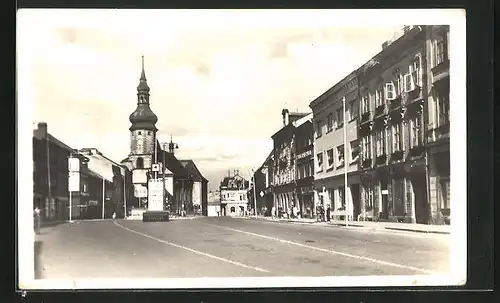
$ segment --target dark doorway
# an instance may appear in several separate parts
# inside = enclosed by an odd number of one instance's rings
[[[415,211],[416,223],[423,224],[429,224],[429,213],[427,199],[427,190],[426,177],[425,173],[413,173],[411,180],[413,188],[415,203]]]
[[[221,204],[221,216],[226,216],[226,205],[228,204]]]
[[[360,189],[360,184],[352,184],[350,187],[352,199],[353,207],[353,220],[357,220],[358,217],[361,212],[361,208]]]
[[[382,206],[382,211],[379,219],[388,220],[389,215],[388,202],[388,195],[387,191],[388,187],[388,183],[387,179],[383,178],[380,182]]]

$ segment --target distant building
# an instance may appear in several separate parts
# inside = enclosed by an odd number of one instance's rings
[[[134,191],[131,175],[127,168],[122,166],[106,157],[96,148],[85,148],[78,150],[79,154],[84,155],[88,160],[83,164],[81,181],[82,183],[82,217],[87,218],[103,218],[111,218],[113,213],[116,213],[117,217],[123,217],[125,213],[125,205],[129,208],[132,206],[138,207],[134,203],[133,195]]]
[[[266,217],[271,215],[272,208],[274,205],[274,195],[273,186],[274,178],[273,180],[274,172],[274,150],[270,152],[270,153],[261,166],[256,172],[256,190],[258,197],[256,198],[262,202],[258,203],[261,207],[265,207],[266,210],[264,214]]]
[[[337,219],[343,219],[347,210],[350,221],[361,213],[360,190],[360,177],[358,169],[359,145],[357,131],[357,117],[359,101],[358,96],[358,79],[354,71],[312,102],[310,106],[313,111],[315,128],[314,134],[315,174],[314,181],[315,193],[320,204],[325,209],[329,206],[331,210],[331,216]],[[346,164],[348,171],[348,182],[346,190],[344,177]],[[346,122],[344,118],[343,100],[344,96],[346,109]],[[344,125],[346,129],[348,139],[344,142]],[[345,155],[344,143],[347,145],[347,154]],[[347,202],[349,207],[345,208]]]
[[[314,133],[312,121],[312,117],[308,116],[311,118],[295,128],[295,146],[296,150],[295,154],[296,170],[296,195],[298,200],[300,215],[302,217],[313,218],[315,213],[314,194]]]
[[[238,171],[236,169],[232,177],[229,172],[227,177],[224,178],[220,185],[221,209],[221,216],[244,216],[248,209],[248,199],[247,194],[249,187],[249,182],[239,175]]]
[[[288,109],[282,109],[283,126],[279,131],[272,135],[273,143],[273,161],[273,183],[274,205],[279,214],[285,214],[291,211],[294,206],[299,207],[296,191],[296,161],[295,128],[312,119],[312,113],[290,113]]]
[[[208,194],[207,210],[207,214],[206,215],[210,217],[219,216],[221,215],[221,198],[219,189],[214,191],[210,191]]]
[[[196,166],[193,160],[180,160],[180,162],[184,167],[187,171],[193,182],[192,197],[192,201],[193,207],[195,214],[207,215],[208,197],[208,180],[205,178],[203,176]]]
[[[70,205],[69,201],[68,180],[69,173],[68,164],[68,157],[76,157],[80,159],[80,190],[71,192],[71,219],[78,219],[102,218],[104,202],[104,218],[110,218],[115,211],[119,217],[124,215],[124,199],[131,199],[133,195],[133,189],[130,171],[104,156],[96,149],[87,148],[79,150],[70,147],[47,132],[47,123],[39,123],[38,128],[34,130],[33,141],[34,180],[34,207],[38,206],[41,210],[41,215],[44,220],[69,220],[69,213]]]

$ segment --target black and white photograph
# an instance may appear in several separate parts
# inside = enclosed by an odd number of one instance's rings
[[[19,288],[24,289],[125,289],[413,286],[462,285],[466,283],[467,251],[466,110],[465,11],[460,9],[354,10],[145,10],[121,9],[19,9],[17,16],[18,183],[17,208]]]

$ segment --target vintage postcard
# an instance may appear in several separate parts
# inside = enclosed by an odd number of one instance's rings
[[[18,196],[18,249],[19,287],[23,289],[80,289],[325,287],[461,285],[466,282],[466,126],[465,11],[456,9],[408,10],[135,10],[23,9],[18,11],[17,56],[18,159],[33,158],[33,162],[18,160],[19,185]]]

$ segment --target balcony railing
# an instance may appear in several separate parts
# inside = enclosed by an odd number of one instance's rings
[[[365,169],[368,168],[370,168],[372,165],[372,160],[371,158],[367,158],[363,160],[361,164],[361,167]]]
[[[370,113],[369,111],[364,113],[361,116],[361,123],[366,122],[370,120]]]
[[[375,110],[375,117],[379,116],[383,114],[385,110],[385,104],[384,104],[377,106]]]
[[[382,155],[377,156],[376,161],[376,165],[384,165],[386,164],[387,156],[386,154],[382,154]]]
[[[392,110],[396,109],[401,106],[401,97],[399,96],[397,97],[396,98],[396,99],[390,101],[390,109]]]

